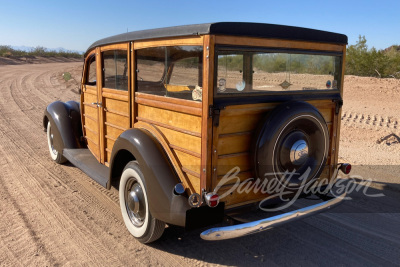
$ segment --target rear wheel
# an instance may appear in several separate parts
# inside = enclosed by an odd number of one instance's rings
[[[124,223],[131,234],[142,243],[150,243],[160,238],[164,231],[165,227],[165,223],[153,217],[149,209],[147,193],[143,175],[137,162],[131,161],[126,166],[122,174],[119,187],[120,206]]]
[[[60,152],[55,149],[54,144],[54,138],[55,138],[50,121],[49,121],[47,125],[47,137],[49,150],[51,158],[57,163],[61,164],[66,162],[67,160]]]

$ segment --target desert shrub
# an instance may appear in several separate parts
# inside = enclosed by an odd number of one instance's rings
[[[347,49],[346,62],[346,74],[353,75],[362,76],[387,77],[394,77],[399,78],[400,75],[396,75],[400,70],[400,51],[399,46],[393,46],[390,48],[383,50],[378,50],[373,47],[370,49],[368,49],[367,42],[365,36],[359,36],[359,39],[355,45],[349,45]]]
[[[72,78],[70,73],[68,72],[64,72],[66,73],[62,73],[64,74],[62,75],[64,80],[67,81],[68,81]]]
[[[69,50],[60,51],[50,50],[41,46],[36,46],[33,50],[26,52],[28,51],[16,50],[11,47],[12,46],[6,45],[0,45],[0,56],[5,57],[7,56],[10,57],[36,56],[47,57],[56,57],[77,58],[81,58],[84,56],[83,55],[77,52],[67,51]]]

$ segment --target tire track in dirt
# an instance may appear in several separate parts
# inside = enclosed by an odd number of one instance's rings
[[[381,202],[374,205],[362,202],[354,206],[354,210],[372,208],[371,218],[365,219],[345,214],[326,214],[290,224],[257,235],[219,242],[205,242],[199,238],[200,229],[189,233],[178,227],[168,227],[159,242],[148,246],[140,244],[127,231],[120,216],[117,189],[107,190],[90,179],[78,169],[69,165],[58,165],[52,162],[48,155],[46,136],[42,128],[42,115],[47,104],[57,99],[64,101],[79,98],[70,90],[71,86],[58,77],[62,72],[74,70],[77,63],[65,64],[53,64],[31,67],[1,68],[0,87],[0,167],[5,170],[0,173],[0,211],[3,218],[0,222],[0,263],[8,265],[94,265],[115,265],[124,266],[147,265],[186,266],[217,264],[265,266],[286,265],[295,262],[301,265],[318,265],[322,262],[327,262],[331,265],[355,264],[396,264],[399,243],[396,239],[400,234],[394,227],[385,227],[385,225],[398,225],[399,217],[392,214],[378,215]],[[357,118],[353,123],[353,115],[347,125],[371,127]],[[344,125],[350,113],[345,113],[342,121]],[[391,129],[391,121],[387,128],[384,122],[381,127]]]
[[[96,184],[77,169],[72,167],[55,165],[50,171],[42,171],[50,168],[48,167],[55,163],[49,163],[47,152],[43,155],[42,150],[36,151],[31,148],[41,142],[46,149],[45,135],[37,135],[42,131],[35,131],[42,127],[35,122],[43,115],[28,116],[25,112],[30,110],[29,103],[18,101],[19,98],[24,98],[20,90],[16,90],[12,82],[8,92],[2,91],[3,98],[0,113],[8,109],[13,109],[12,104],[17,105],[16,112],[13,112],[13,117],[22,119],[1,120],[2,140],[6,143],[13,144],[14,148],[8,148],[6,154],[14,154],[10,151],[21,151],[12,161],[17,161],[18,165],[28,165],[30,168],[22,168],[22,174],[18,175],[38,182],[33,192],[39,192],[51,199],[59,200],[52,192],[57,188],[68,188],[72,177],[83,177],[71,192],[75,195],[79,196],[79,202],[83,202],[90,207],[82,208],[83,212],[81,216],[84,222],[89,219],[94,225],[88,226],[83,224],[79,225],[76,220],[70,221],[72,225],[85,230],[86,234],[82,233],[78,236],[86,236],[95,229],[98,222],[100,226],[97,229],[99,240],[90,242],[88,244],[99,244],[87,251],[85,258],[92,262],[113,262],[114,264],[119,262],[123,265],[137,263],[141,260],[148,260],[148,253],[144,253],[147,249],[141,249],[133,261],[127,251],[120,261],[112,254],[105,252],[112,251],[115,247],[115,241],[110,243],[110,235],[104,235],[104,227],[114,231],[112,228],[117,222],[119,235],[126,239],[124,243],[119,246],[119,250],[127,250],[123,244],[131,243],[133,238],[129,235],[126,235],[126,230],[121,220],[115,218],[118,210],[118,216],[120,216],[118,201],[118,196],[115,191],[109,191]],[[172,264],[177,262],[168,255],[165,257],[161,257],[160,260],[152,260],[153,263],[169,262]],[[55,210],[55,214],[59,215],[57,209],[61,210],[69,204],[64,202],[57,206],[44,208],[46,210]],[[95,250],[102,255],[107,256],[108,261],[100,256],[90,258],[91,250]],[[37,179],[36,175],[42,172],[48,181],[42,181],[42,179]],[[60,225],[63,221],[68,221],[68,217],[57,220]],[[40,214],[40,217],[48,217],[52,215],[51,213]],[[37,103],[39,107],[42,104],[37,99],[32,102]],[[31,80],[35,76],[30,75],[25,81]],[[84,239],[77,242],[77,244],[85,244]],[[20,186],[26,188],[32,187],[32,183],[30,186]],[[76,207],[70,212],[77,212]],[[30,121],[25,120],[27,117],[31,117]],[[45,155],[46,161],[35,159],[43,159]],[[39,169],[36,170],[31,166],[35,166]],[[60,247],[52,244],[51,247]],[[77,181],[72,178],[72,183]],[[99,218],[92,217],[105,217],[105,219]],[[57,176],[61,173],[61,179]],[[78,260],[80,254],[76,254]],[[33,209],[44,209],[37,207]],[[50,224],[51,220],[45,223]],[[157,255],[153,258],[160,258]],[[5,108],[5,103],[7,103],[7,108]],[[69,172],[64,172],[66,168]],[[66,179],[68,183],[62,181]],[[61,230],[57,230],[58,235]],[[112,214],[110,219],[110,210]],[[2,118],[4,114],[0,114]]]
[[[4,146],[9,162],[13,162],[16,168],[11,169],[12,173],[17,174],[18,179],[10,180],[11,176],[3,176],[13,187],[20,188],[18,196],[14,196],[14,203],[18,197],[18,201],[24,203],[28,203],[30,196],[34,196],[40,199],[45,199],[51,201],[31,202],[35,205],[25,204],[35,213],[28,215],[37,218],[42,218],[37,222],[41,225],[48,225],[46,235],[52,242],[46,246],[53,251],[50,254],[41,242],[40,248],[45,252],[46,258],[53,259],[48,262],[52,264],[56,260],[48,256],[52,255],[62,261],[68,258],[72,259],[74,254],[77,255],[84,253],[88,259],[95,260],[90,255],[93,248],[99,250],[101,246],[90,247],[90,244],[95,244],[98,242],[91,242],[86,245],[86,249],[82,249],[78,244],[85,244],[84,235],[80,235],[77,227],[72,231],[68,231],[70,225],[78,226],[76,222],[72,221],[62,212],[63,206],[57,205],[57,201],[52,201],[57,199],[56,191],[62,191],[58,194],[63,194],[66,188],[63,184],[54,181],[51,173],[43,173],[43,175],[51,181],[47,185],[42,183],[36,178],[42,169],[38,162],[27,160],[29,156],[23,149],[19,149],[14,146],[15,143],[11,141]],[[70,255],[57,255],[57,251],[64,251],[56,249],[61,245],[54,241],[58,239],[67,240],[72,237],[78,242],[69,244]],[[29,224],[25,228],[29,229],[29,236],[32,236],[35,241],[39,240],[35,233],[34,227]],[[26,211],[21,207],[16,207],[20,211],[19,215],[24,218],[28,216]],[[103,248],[102,256],[106,254],[107,249]],[[19,151],[18,154],[8,153],[12,151]]]
[[[12,125],[8,125],[7,129],[9,130],[10,136],[15,138],[17,140],[6,140],[8,141],[12,141],[8,143],[19,144],[19,146],[18,147],[13,149],[8,149],[11,151],[15,151],[26,152],[24,148],[28,148],[32,146],[28,145],[21,147],[21,143],[22,145],[24,141],[19,138],[20,137],[18,133],[24,132],[24,129],[20,129],[23,131],[13,131],[14,127],[10,126]],[[25,109],[28,107],[23,103],[17,103],[20,108],[21,106],[21,110]],[[23,167],[28,163],[20,161],[18,165]],[[34,135],[33,138],[29,138],[29,135],[28,138],[24,140],[26,141],[27,139],[35,142],[36,137],[37,139],[37,134],[35,139]],[[24,176],[29,174],[30,171],[31,173],[31,169],[27,170],[26,168],[25,171]],[[26,156],[25,154],[24,157],[29,158],[27,155],[32,155],[33,151],[29,151]],[[7,123],[3,121],[2,121],[1,125],[6,125]],[[39,162],[35,162],[34,164],[28,164],[31,165],[38,165]],[[19,161],[20,157],[18,157],[14,159],[18,161]],[[43,169],[47,169],[41,164],[40,164]],[[4,107],[0,110],[5,110]],[[33,157],[34,160],[38,157]],[[40,190],[41,187],[36,188]],[[14,99],[16,99],[15,95],[14,97],[13,95]],[[33,131],[29,132],[27,133],[33,133],[31,132]],[[21,156],[21,153],[18,155]],[[50,178],[54,178],[56,177],[52,177]],[[10,105],[7,106],[10,107]],[[18,96],[17,99],[19,98]],[[16,115],[18,114],[13,114]],[[32,149],[27,149],[30,150]]]
[[[341,119],[344,126],[353,126],[365,128],[383,129],[387,129],[398,130],[399,128],[399,121],[397,118],[386,116],[374,115],[352,112],[344,112]]]

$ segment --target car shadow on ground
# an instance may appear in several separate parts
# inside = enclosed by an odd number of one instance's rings
[[[365,184],[363,179],[354,178],[350,181],[355,189],[349,186],[349,197],[338,206],[323,213],[279,226],[260,233],[230,240],[214,241],[205,241],[200,238],[200,233],[208,228],[191,231],[186,231],[182,228],[171,226],[167,228],[162,238],[149,246],[155,249],[191,259],[217,264],[240,266],[283,265],[341,265],[345,264],[358,266],[368,264],[395,264],[400,262],[400,208],[400,183],[393,183],[375,182],[371,185]]]

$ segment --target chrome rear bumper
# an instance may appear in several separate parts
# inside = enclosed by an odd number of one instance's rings
[[[211,228],[201,233],[201,238],[205,240],[211,240],[209,241],[230,239],[256,233],[267,230],[279,225],[292,221],[306,217],[314,214],[322,212],[340,203],[345,197],[347,193],[343,193],[343,194],[327,201],[286,213],[268,218],[246,223],[231,226]]]

